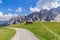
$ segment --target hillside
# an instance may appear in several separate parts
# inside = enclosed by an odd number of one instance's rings
[[[14,28],[22,28],[27,29],[36,35],[39,39],[44,40],[60,40],[60,23],[58,22],[35,22],[32,24],[25,25],[25,23],[19,23],[14,25],[10,25],[9,28],[13,27]]]

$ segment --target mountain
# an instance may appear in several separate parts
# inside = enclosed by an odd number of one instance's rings
[[[9,25],[8,22],[9,21],[0,21],[0,27],[3,26]]]
[[[60,6],[56,8],[56,10],[60,15]]]
[[[37,12],[29,13],[31,14],[27,16],[27,18],[31,18],[33,21],[37,21],[39,19],[41,21],[54,21],[57,15],[60,14],[60,5],[59,7],[50,9],[51,10],[43,9],[39,11],[41,12]]]
[[[36,12],[30,13],[30,14],[26,16],[22,16],[14,17],[10,20],[10,23],[23,22],[27,20],[31,20],[31,18],[33,22],[38,21],[50,21],[48,22],[53,21],[55,21],[58,14],[60,14],[60,7],[56,7],[58,8],[53,8],[49,10],[45,9],[40,10],[40,12]]]
[[[48,21],[51,22],[51,21],[55,21],[56,19],[58,20],[58,19],[60,19],[60,15],[58,16],[58,14],[60,14],[60,6],[56,8],[52,8],[53,9],[47,10],[47,9],[42,9],[42,10],[40,10],[40,12],[34,12],[29,14],[29,15],[26,16],[17,16],[17,17],[14,17],[9,20],[9,21],[3,21],[3,22],[0,22],[0,24],[3,23],[5,26],[6,24],[16,24],[17,22],[20,22],[20,23],[28,20],[31,20],[32,19],[33,22],[35,22],[35,21]],[[0,21],[2,21],[1,19]],[[59,17],[59,18],[58,17]],[[60,22],[60,21],[59,22]]]

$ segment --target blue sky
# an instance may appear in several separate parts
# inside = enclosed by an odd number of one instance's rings
[[[60,0],[0,0],[0,20],[3,19],[1,20],[5,19],[3,20],[7,19],[7,20],[15,16],[22,15],[20,16],[24,15],[27,15],[33,12],[38,12],[42,9],[46,9],[50,10],[52,8],[58,8],[56,7],[60,6]],[[59,19],[60,17],[60,16],[58,17]]]
[[[1,3],[0,4],[0,11],[4,13],[2,14],[8,14],[9,13],[21,15],[28,14],[30,13],[30,9],[28,8],[32,7],[35,7],[36,6],[36,2],[39,0],[0,0],[3,2]],[[18,11],[20,8],[20,12]],[[16,11],[17,9],[17,13]]]
[[[42,9],[48,9],[48,10],[54,7],[55,8],[59,6],[60,6],[60,0],[0,0],[0,16],[4,14],[5,15],[11,15],[15,14],[20,15],[30,14],[32,12],[38,12]]]

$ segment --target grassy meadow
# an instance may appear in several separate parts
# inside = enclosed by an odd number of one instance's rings
[[[15,33],[15,30],[9,29],[12,28],[22,28],[26,29],[30,31],[34,34],[35,34],[35,36],[39,38],[41,40],[60,40],[60,23],[58,22],[35,22],[32,24],[25,25],[25,23],[19,23],[12,25],[6,27],[0,28],[0,33],[1,37],[0,35],[0,40],[2,39],[3,40],[10,40],[11,38],[11,36],[12,38]]]
[[[11,39],[14,35],[16,32],[15,30],[6,28],[0,28],[0,40],[11,40]]]

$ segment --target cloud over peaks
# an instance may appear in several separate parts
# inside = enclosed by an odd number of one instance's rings
[[[31,12],[36,11],[37,13],[36,8],[37,10],[42,9],[48,9],[48,10],[52,8],[58,8],[56,7],[60,6],[60,4],[59,2],[58,4],[59,0],[40,0],[35,4],[37,5],[33,8],[30,7],[30,11],[33,11]],[[34,10],[31,10],[32,9]]]
[[[0,11],[0,20],[9,20],[13,17],[17,17],[19,15],[15,14],[9,13],[5,15],[2,14],[4,13]]]
[[[40,0],[36,3],[36,7],[37,7],[41,9],[48,9],[55,8],[59,6],[60,6],[60,4],[57,2],[60,0]]]
[[[36,7],[34,8],[30,7],[30,12],[39,12],[40,10],[40,9]]]

